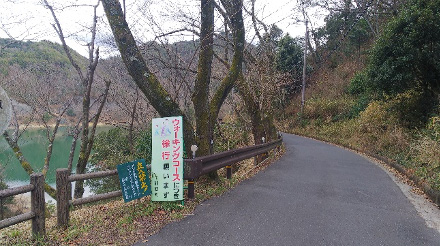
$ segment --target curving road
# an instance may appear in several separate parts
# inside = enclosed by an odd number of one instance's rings
[[[266,169],[222,196],[205,201],[196,210],[193,216],[187,217],[180,222],[169,224],[157,234],[149,237],[147,244],[137,243],[137,245],[314,245],[440,245],[440,234],[435,230],[428,228],[413,206],[404,195],[399,188],[383,170],[363,157],[349,151],[317,141],[287,134],[283,135],[287,152],[281,159]]]

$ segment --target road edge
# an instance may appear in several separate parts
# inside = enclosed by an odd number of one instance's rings
[[[413,205],[419,215],[424,219],[427,226],[438,231],[440,234],[440,192],[434,190],[427,184],[414,175],[410,175],[404,168],[395,162],[387,158],[371,153],[364,152],[350,147],[338,144],[321,139],[295,133],[287,133],[294,135],[318,141],[338,147],[355,153],[367,159],[374,164],[378,166],[387,173],[387,174],[400,189],[402,192]]]

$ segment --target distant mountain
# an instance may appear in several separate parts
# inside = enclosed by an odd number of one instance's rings
[[[40,67],[50,65],[65,70],[70,70],[71,66],[69,61],[61,45],[50,41],[41,41],[37,42],[27,41],[20,41],[9,39],[0,39],[0,73],[4,75],[8,74],[8,68],[13,65],[17,65],[24,69],[32,67]],[[77,61],[80,66],[85,66],[87,63],[87,59],[75,51],[71,49],[73,58]]]
[[[80,101],[80,85],[79,76],[71,64],[62,46],[56,43],[48,41],[41,41],[37,42],[27,41],[21,41],[10,39],[0,39],[0,85],[8,92],[9,96],[15,103],[15,111],[19,121],[23,122],[27,120],[32,112],[31,108],[35,107],[38,103],[41,108],[46,107],[45,102],[56,112],[56,108],[61,106],[66,101],[65,98],[77,98],[71,106],[71,111],[74,115],[77,107]],[[71,49],[72,56],[79,66],[83,68],[87,67],[87,59],[75,51]]]
[[[16,110],[22,109],[23,120],[27,116],[29,100],[22,100],[23,96],[29,95],[36,100],[42,97],[37,93],[44,93],[44,88],[48,88],[52,107],[60,106],[64,99],[73,94],[79,98],[81,94],[81,84],[77,73],[71,64],[61,45],[50,41],[21,41],[9,39],[0,39],[0,84],[19,105]],[[196,77],[198,62],[199,40],[193,40],[164,44],[153,41],[138,45],[149,68],[157,77],[166,90],[184,107],[188,107],[188,103],[191,99],[191,89],[194,85]],[[112,82],[109,96],[103,114],[104,122],[119,122],[129,117],[125,109],[121,111],[121,106],[131,110],[137,87],[128,73],[120,55],[100,59],[96,72],[94,88],[92,92],[92,98],[96,100],[102,92],[104,84],[102,79],[109,78]],[[213,63],[215,79],[211,82],[213,89],[220,83],[225,67],[215,58]],[[87,72],[88,59],[71,49],[72,56],[82,69],[83,73]],[[216,38],[214,42],[214,51],[223,59],[225,42]],[[73,115],[81,112],[80,104],[81,100],[77,99],[69,112]],[[147,101],[142,100],[140,108],[144,108],[147,114],[154,112]],[[229,47],[228,56],[229,62],[232,58],[232,48]]]

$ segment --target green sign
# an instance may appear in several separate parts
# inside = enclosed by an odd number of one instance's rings
[[[182,119],[181,115],[176,117],[158,118],[152,119],[152,160],[151,171],[152,201],[170,201],[183,200],[183,136]]]
[[[118,174],[121,188],[123,194],[124,202],[128,202],[132,200],[140,198],[151,194],[150,180],[146,165],[145,160],[139,160],[117,165]]]

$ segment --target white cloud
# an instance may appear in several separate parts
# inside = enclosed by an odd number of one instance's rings
[[[128,21],[136,38],[142,41],[150,40],[158,35],[180,29],[192,22],[198,27],[199,9],[200,0],[126,0],[127,14]],[[43,7],[41,0],[1,0],[0,5],[0,22],[1,26],[0,37],[5,38],[9,36],[19,39],[42,40],[48,40],[59,43],[58,37],[52,26],[54,22],[49,10]],[[90,27],[92,22],[93,10],[90,4],[96,4],[97,0],[93,1],[87,0],[48,0],[49,4],[53,5],[64,32],[68,45],[83,55],[87,55],[87,44],[90,39]],[[275,24],[285,32],[289,32],[293,36],[303,36],[305,29],[303,23],[297,21],[303,19],[297,8],[297,2],[290,0],[256,0],[256,11],[258,18],[268,25]],[[102,39],[111,35],[101,5],[98,9],[98,16],[100,21],[98,39]],[[195,38],[191,32],[183,32],[168,37],[169,41],[184,40]],[[245,21],[248,34],[247,39],[252,39],[253,33],[251,21],[248,16]],[[313,21],[315,26],[322,25],[323,14],[319,14]],[[111,49],[105,50],[100,53],[103,54],[116,51]],[[245,0],[245,6],[250,9],[250,0]]]

